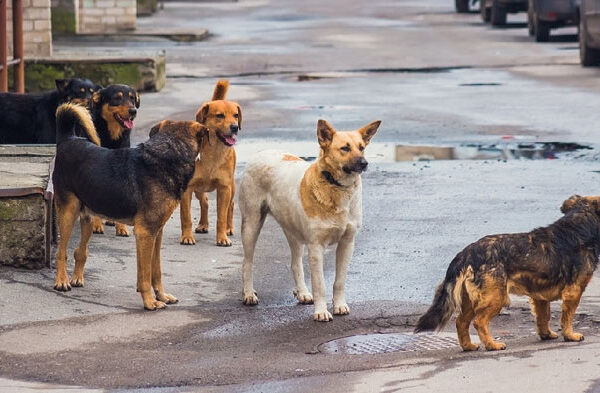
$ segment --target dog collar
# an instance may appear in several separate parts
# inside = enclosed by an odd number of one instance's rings
[[[322,171],[321,173],[325,180],[329,183],[336,186],[341,187],[345,187],[345,186],[338,182],[329,171]]]

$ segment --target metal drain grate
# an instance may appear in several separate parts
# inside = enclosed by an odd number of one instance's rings
[[[434,335],[419,335],[392,333],[386,334],[373,334],[350,336],[334,340],[320,344],[318,348],[320,352],[332,354],[373,354],[395,352],[407,352],[433,350],[437,350],[458,347],[456,336]]]

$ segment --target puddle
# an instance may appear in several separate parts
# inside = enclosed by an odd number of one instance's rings
[[[529,143],[512,141],[489,144],[467,144],[442,146],[438,145],[418,145],[377,142],[373,142],[367,147],[366,158],[371,163],[386,163],[406,161],[461,160],[501,160],[524,159],[558,159],[568,153],[591,149],[593,149],[589,146],[572,143],[549,142],[545,143]],[[250,140],[246,139],[236,145],[236,154],[240,162],[246,162],[259,151],[273,149],[281,150],[309,161],[316,159],[319,151],[316,141],[294,141],[284,140],[278,141]]]
[[[322,353],[335,354],[348,354],[353,355],[372,354],[396,352],[411,352],[433,350],[439,350],[458,347],[458,343],[455,335],[444,334],[434,335],[422,335],[391,333],[383,334],[371,334],[350,336],[337,339],[323,343],[318,346],[318,351]]]

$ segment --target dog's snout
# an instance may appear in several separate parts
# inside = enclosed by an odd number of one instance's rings
[[[230,127],[230,131],[233,133],[237,133],[239,130],[239,126],[236,124],[231,124]]]
[[[129,108],[129,114],[132,116],[136,116],[137,113],[137,109],[135,108]]]
[[[357,164],[358,168],[363,171],[367,169],[368,164],[367,160],[363,157],[362,157],[358,160]]]

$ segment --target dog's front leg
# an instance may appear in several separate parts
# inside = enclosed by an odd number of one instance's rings
[[[166,307],[165,303],[156,299],[152,290],[152,271],[153,257],[157,234],[152,232],[147,228],[137,223],[134,226],[134,233],[136,238],[137,260],[137,290],[141,295],[145,309],[150,310],[160,309]]]
[[[349,228],[340,240],[336,250],[336,274],[333,289],[333,311],[334,315],[342,315],[349,314],[349,308],[345,299],[345,285],[347,273],[347,268],[353,253],[354,247],[354,242],[356,230],[353,228]]]
[[[165,292],[162,282],[162,277],[161,260],[160,251],[162,242],[163,230],[162,228],[156,237],[154,247],[152,263],[152,285],[157,299],[167,304],[171,304],[179,302],[177,298],[170,294]]]
[[[326,322],[333,319],[331,313],[327,310],[327,306],[325,298],[325,290],[323,268],[323,257],[324,247],[319,244],[310,244],[308,247],[309,258],[311,274],[311,281],[314,300],[314,320]]]
[[[560,322],[563,336],[565,341],[574,341],[578,342],[584,340],[584,336],[580,333],[573,331],[572,321],[581,298],[589,279],[585,283],[581,284],[577,283],[568,286],[564,288],[561,295],[562,299],[562,313]]]
[[[230,185],[220,185],[217,189],[217,238],[216,242],[217,246],[230,246],[233,244],[227,236],[227,224],[228,214],[232,196],[232,190]]]

